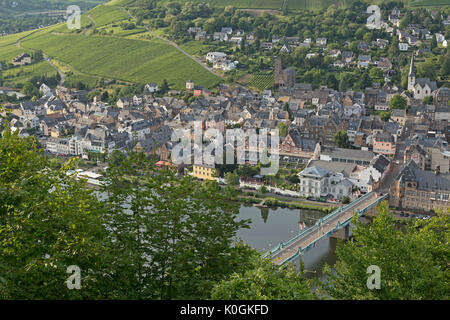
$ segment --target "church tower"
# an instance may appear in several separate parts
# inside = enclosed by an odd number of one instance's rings
[[[414,92],[414,88],[416,80],[415,75],[414,58],[414,51],[412,54],[410,69],[408,76],[408,91]]]
[[[275,87],[278,87],[283,85],[283,79],[282,66],[281,59],[278,57],[275,58],[274,67],[274,83]]]

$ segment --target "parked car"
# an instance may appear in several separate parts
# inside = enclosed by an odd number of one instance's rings
[[[404,213],[402,211],[400,214],[401,217],[404,217]]]
[[[409,217],[411,215],[409,213],[405,213],[405,217]]]

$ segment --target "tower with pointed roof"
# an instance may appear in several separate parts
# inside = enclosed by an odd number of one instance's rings
[[[414,60],[414,53],[412,53],[411,63],[410,66],[410,70],[408,76],[408,91],[414,92],[414,88],[416,83],[415,71]]]

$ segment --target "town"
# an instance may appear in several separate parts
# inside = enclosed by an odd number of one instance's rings
[[[214,1],[95,0],[84,4],[80,27],[70,31],[60,17],[65,0],[50,5],[59,15],[32,19],[26,14],[36,3],[23,6],[24,18],[8,28],[0,26],[0,195],[4,202],[0,204],[0,263],[26,276],[36,289],[23,291],[14,276],[0,274],[0,298],[117,299],[309,300],[315,299],[446,299],[448,268],[448,223],[450,204],[450,6],[441,3],[422,5],[420,1],[381,1],[375,6],[362,1],[320,3],[318,10],[307,2],[285,1],[273,5],[218,4]],[[66,263],[86,272],[81,292],[53,289],[53,280],[41,288],[50,267],[58,271],[57,281],[66,278]],[[383,290],[372,290],[366,276],[374,266],[382,271]],[[417,286],[398,280],[419,278]],[[29,237],[24,230],[32,230],[37,236]],[[21,12],[15,3],[10,12]]]

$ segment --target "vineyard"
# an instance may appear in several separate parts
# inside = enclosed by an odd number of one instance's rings
[[[262,91],[268,89],[273,86],[274,81],[274,77],[273,75],[261,74],[254,74],[250,82],[249,81],[248,86],[256,89],[260,91]]]

